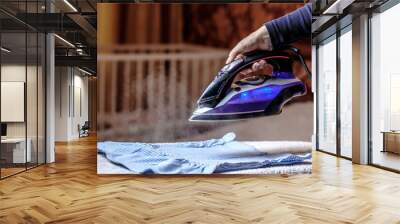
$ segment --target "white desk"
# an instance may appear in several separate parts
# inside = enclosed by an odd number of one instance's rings
[[[7,138],[3,139],[2,137],[1,141],[2,147],[13,147],[12,150],[12,163],[20,163],[31,162],[31,147],[32,143],[30,138],[27,138],[25,143],[25,138]],[[25,144],[28,143],[26,149],[26,153],[25,150]]]

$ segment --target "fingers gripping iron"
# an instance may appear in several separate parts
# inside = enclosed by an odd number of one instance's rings
[[[203,121],[234,120],[248,118],[252,117],[272,115],[281,113],[283,105],[295,97],[306,94],[306,87],[293,73],[293,60],[299,59],[310,77],[310,72],[304,61],[302,56],[296,48],[292,48],[287,50],[270,52],[268,51],[259,51],[253,52],[224,66],[205,90],[197,102],[197,108],[189,120],[192,121]],[[272,66],[272,74],[268,75],[257,76],[236,82],[232,85],[237,75],[242,71],[249,68],[256,62],[262,60]]]

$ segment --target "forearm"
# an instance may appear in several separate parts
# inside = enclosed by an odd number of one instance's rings
[[[271,21],[266,23],[265,25],[268,31],[270,40],[272,45],[272,49],[280,49],[298,40],[310,37],[311,33],[312,14],[311,13],[311,6],[312,5],[308,4],[303,7],[287,15]]]

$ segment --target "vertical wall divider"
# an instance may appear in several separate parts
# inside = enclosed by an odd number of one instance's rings
[[[74,120],[76,115],[75,112],[75,71],[74,67],[71,66],[70,69],[71,67],[71,84],[72,82],[71,90],[71,94],[70,98],[71,96],[72,108],[72,120]]]
[[[67,67],[68,75],[68,81],[67,79],[68,83],[68,118],[72,117],[71,116],[71,89],[72,82],[71,81],[71,71],[70,67]]]
[[[368,86],[367,85],[368,91],[367,89],[368,94],[367,96],[368,100],[367,101],[368,106],[367,116],[368,122],[367,126],[368,138],[367,137],[368,145],[368,150],[367,163],[369,164],[373,164],[373,160],[372,135],[372,112],[371,114],[372,108],[371,96],[372,90],[371,80],[372,78],[372,67],[371,63],[372,47],[372,32],[371,25],[372,13],[370,10],[368,13],[368,33],[367,37],[368,39],[367,43],[368,47],[367,59],[368,63],[367,80]]]
[[[28,26],[26,22],[25,25],[25,85],[24,92],[25,90],[24,97],[24,113],[25,133],[25,170],[29,169],[28,168],[27,164],[28,158],[28,149],[28,128],[27,109],[27,93],[28,87],[27,83],[28,79]],[[27,21],[27,0],[25,0],[25,21]]]
[[[316,45],[316,50],[315,57],[316,55],[315,64],[316,68],[315,69],[316,72],[315,77],[315,94],[316,112],[315,110],[316,116],[316,128],[315,132],[316,150],[320,151],[319,150],[319,115],[318,111],[319,107],[319,98],[318,94],[319,84],[319,62],[318,64],[319,56],[319,44]]]
[[[43,99],[44,107],[44,112],[43,110],[44,116],[44,137],[43,135],[44,143],[44,164],[47,163],[47,152],[48,150],[47,145],[48,147],[47,138],[47,124],[48,126],[47,117],[47,93],[48,95],[47,86],[47,53],[48,35],[49,35],[46,31],[44,34],[44,57],[43,55],[44,61],[44,66],[42,69],[43,74],[42,75],[42,81],[44,84],[44,101]],[[45,11],[47,14],[47,3],[46,1],[45,7]]]
[[[340,106],[341,100],[341,90],[340,88],[341,78],[340,49],[340,41],[341,31],[339,27],[337,27],[336,36],[336,152],[337,156],[341,157],[341,116],[340,112],[341,110]]]
[[[39,164],[39,33],[40,32],[36,31],[36,166],[40,165]],[[39,1],[37,0],[36,3],[36,13],[39,13],[39,6],[38,8]]]
[[[367,38],[368,29],[367,24],[368,17],[364,14],[352,20],[353,22],[353,28],[352,45],[353,43],[352,62],[353,66],[352,70],[353,74],[352,91],[353,98],[352,103],[352,162],[360,164],[368,164],[368,129],[368,107],[368,91],[367,72],[368,68],[367,53],[368,49]]]
[[[43,126],[44,132],[43,140],[44,142],[44,159],[43,164],[47,163],[47,155],[48,151],[47,144],[48,139],[47,138],[47,88],[47,55],[48,33],[44,31],[44,44],[43,41],[44,47],[44,51],[41,51],[45,53],[44,54],[42,58],[42,61],[44,57],[44,66],[42,63],[43,68],[42,69],[42,85],[44,84],[43,89],[44,87],[44,93],[41,94],[43,95],[44,94],[43,105],[44,103],[44,111],[43,109],[44,117],[44,128]],[[49,1],[45,0],[45,10],[44,8],[45,13],[48,13],[48,2]]]

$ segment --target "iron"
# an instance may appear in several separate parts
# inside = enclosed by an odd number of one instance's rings
[[[305,84],[296,77],[293,72],[293,63],[297,57],[300,61],[310,78],[311,74],[303,58],[298,49],[294,48],[290,48],[280,51],[259,51],[253,52],[224,66],[218,73],[214,80],[207,87],[197,102],[197,108],[188,121],[208,121],[231,120],[236,120],[261,116],[266,116],[280,114],[284,105],[297,96],[305,95],[307,90]],[[234,81],[237,75],[242,71],[249,68],[254,62],[265,60],[268,64],[272,66],[272,73],[265,76],[265,74],[243,79],[238,81]]]

